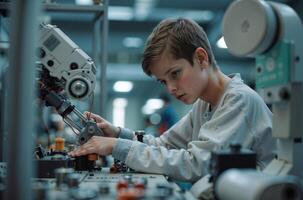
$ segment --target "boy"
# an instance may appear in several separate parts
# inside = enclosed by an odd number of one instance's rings
[[[144,144],[136,141],[133,132],[127,129],[116,127],[98,115],[90,114],[104,132],[107,137],[93,137],[78,149],[70,153],[71,157],[93,153],[104,155],[112,154],[114,158],[123,161],[130,167],[138,171],[168,175],[176,180],[194,182],[208,173],[208,163],[211,151],[220,149],[227,148],[230,142],[240,142],[243,147],[253,149],[257,154],[259,167],[263,168],[274,156],[275,144],[271,134],[272,130],[272,114],[258,94],[243,83],[239,74],[227,76],[221,72],[216,62],[205,32],[198,24],[191,20],[182,18],[164,20],[158,24],[148,38],[144,52],[142,66],[145,73],[156,78],[160,82],[165,85],[169,93],[186,104],[193,104],[192,110],[171,128],[158,138],[148,135],[144,136]]]

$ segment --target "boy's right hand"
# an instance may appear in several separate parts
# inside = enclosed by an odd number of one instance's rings
[[[84,114],[88,119],[92,119],[96,122],[98,127],[103,131],[106,137],[118,137],[118,136],[120,132],[120,128],[113,125],[109,122],[100,116],[96,114],[89,112],[84,112]]]

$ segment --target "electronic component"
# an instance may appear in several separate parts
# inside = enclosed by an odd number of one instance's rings
[[[137,139],[139,142],[143,142],[143,138],[145,134],[145,131],[143,130],[137,130],[139,131],[135,131],[135,136],[136,134]]]

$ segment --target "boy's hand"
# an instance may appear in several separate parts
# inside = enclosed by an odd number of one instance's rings
[[[117,139],[115,138],[104,137],[98,136],[94,136],[84,144],[79,147],[79,148],[69,152],[69,155],[73,157],[96,153],[96,154],[103,155],[108,155],[112,153],[113,148],[115,145],[117,141]]]
[[[118,137],[120,130],[120,128],[114,126],[109,122],[103,118],[98,115],[95,114],[90,112],[84,112],[84,114],[88,119],[92,119],[96,122],[98,127],[103,131],[106,137]]]

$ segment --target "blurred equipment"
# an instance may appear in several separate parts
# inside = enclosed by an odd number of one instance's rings
[[[301,188],[301,183],[293,176],[274,176],[262,173],[255,170],[247,170],[229,169],[222,174],[217,181],[215,189],[215,193],[218,194],[218,199],[231,200],[267,200],[271,199],[280,200],[301,200],[303,196]]]
[[[303,101],[303,44],[301,40],[303,33],[303,27],[300,19],[293,9],[284,4],[260,0],[239,0],[232,3],[227,10],[224,17],[223,26],[223,34],[228,48],[231,53],[237,56],[252,56],[256,58],[256,88],[267,104],[272,104],[273,112],[273,136],[278,139],[278,147],[277,158],[272,161],[265,169],[262,173],[255,171],[251,172],[243,171],[227,171],[220,177],[216,186],[217,195],[223,199],[302,199],[302,187],[300,183],[303,179],[303,175],[302,171],[303,165],[301,153],[303,149],[302,141],[303,117],[303,112],[301,104]],[[241,194],[232,191],[241,191],[246,187],[245,197]],[[286,174],[295,175],[293,176],[277,176]],[[241,187],[237,182],[239,181],[244,185]],[[250,183],[245,185],[245,182]]]
[[[63,149],[54,149],[48,150],[44,149],[40,144],[35,150],[34,155],[35,157],[34,162],[37,168],[37,173],[34,173],[35,177],[42,178],[54,178],[55,176],[55,170],[58,168],[63,168],[61,167],[70,168],[74,168],[75,166],[75,158],[70,158],[67,154],[67,152]]]
[[[106,200],[119,199],[144,199],[149,200],[154,199],[158,200],[162,199],[181,200],[196,200],[189,192],[181,190],[175,183],[167,181],[167,180],[163,175],[134,173],[116,173],[114,174],[110,173],[108,168],[102,168],[102,170],[96,171],[77,171],[73,168],[66,166],[68,167],[60,167],[54,170],[54,177],[50,178],[33,178],[32,187],[35,198],[33,199],[46,200],[59,200],[57,199],[66,200],[89,200],[102,199]],[[2,173],[3,169],[6,165],[0,162],[0,197],[6,189],[4,184],[1,182],[2,178]]]
[[[239,144],[231,144],[230,146],[230,150],[225,149],[212,152],[211,156],[210,165],[210,172],[211,176],[210,181],[216,184],[216,182],[219,176],[225,171],[232,168],[245,169],[256,169],[257,163],[256,157],[256,153],[251,151],[252,150],[245,149],[241,149],[241,145]]]
[[[108,169],[102,169],[102,171],[86,172],[88,171],[77,172],[70,168],[60,168],[55,171],[56,176],[55,179],[44,179],[44,182],[40,182],[44,185],[44,194],[45,198],[40,199],[69,199],[76,200],[105,199],[103,200],[122,199],[144,199],[148,200],[153,199],[193,200],[194,198],[189,193],[181,191],[176,185],[166,180],[163,175],[144,174],[136,173],[110,174]]]
[[[209,164],[209,173],[203,177],[192,186],[190,190],[192,194],[196,197],[200,199],[219,199],[218,194],[214,191],[217,186],[218,179],[220,179],[222,174],[225,174],[225,171],[229,171],[229,169],[235,169],[256,170],[257,164],[256,153],[248,149],[241,149],[241,145],[237,143],[233,143],[235,144],[230,144],[230,149],[224,149],[213,151],[211,153],[211,158]],[[232,194],[237,195],[237,192]]]
[[[162,100],[163,100],[164,104],[162,108],[159,111],[160,117],[161,115],[161,120],[159,124],[158,125],[158,131],[159,135],[161,135],[175,124],[178,120],[178,116],[176,111],[172,104],[171,99],[169,95],[165,93],[166,94],[161,94],[159,98]]]

